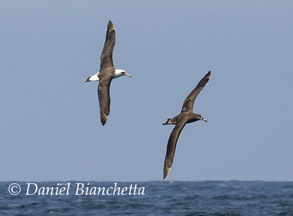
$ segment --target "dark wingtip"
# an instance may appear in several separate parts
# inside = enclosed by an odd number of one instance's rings
[[[103,126],[105,125],[107,121],[109,116],[104,114],[101,114],[101,122]]]
[[[165,180],[169,173],[171,169],[172,168],[169,168],[164,165],[164,171],[163,180]]]
[[[110,20],[109,19],[108,26],[109,31],[110,30],[114,30],[114,25],[112,21]]]
[[[102,126],[104,126],[106,124],[107,120],[103,119],[101,119]]]
[[[209,70],[205,77],[209,78],[211,75],[211,71]]]
[[[167,176],[166,176],[164,172],[163,178],[163,182],[165,180]]]

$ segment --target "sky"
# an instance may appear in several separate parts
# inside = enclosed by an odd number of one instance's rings
[[[94,1],[60,0],[42,1],[0,0],[0,56],[1,60],[0,99],[1,103],[0,122],[0,181],[51,181],[55,180],[140,181],[163,180],[163,166],[168,138],[174,126],[162,126],[167,119],[179,114],[184,99],[208,71],[213,71],[210,80],[195,101],[194,112],[202,114],[209,122],[201,121],[186,125],[179,138],[173,166],[167,180],[244,180],[293,181],[293,132],[293,99],[293,61],[292,57],[293,43],[293,2],[289,0],[278,1],[274,0],[241,1],[227,0],[169,1],[165,0],[121,1],[108,0]],[[107,124],[103,127],[100,122],[97,88],[98,83],[88,83],[82,82],[89,76],[98,72],[100,64],[99,58],[104,44],[107,22],[113,20],[116,31],[116,43],[113,55],[115,68],[126,70],[133,78],[123,77],[113,80],[111,87],[111,112]]]

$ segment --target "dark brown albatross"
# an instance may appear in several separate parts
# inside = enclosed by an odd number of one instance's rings
[[[110,86],[112,79],[117,78],[121,76],[125,76],[132,77],[131,75],[126,73],[123,69],[115,69],[112,56],[113,51],[116,40],[116,34],[115,29],[113,24],[110,19],[108,23],[107,28],[106,38],[103,50],[100,59],[100,71],[97,73],[87,78],[84,82],[99,81],[98,89],[98,93],[100,108],[100,116],[102,125],[105,125],[109,115],[110,111]]]
[[[166,155],[164,165],[164,174],[163,181],[167,177],[169,173],[173,163],[175,152],[176,147],[179,136],[182,130],[186,124],[200,120],[207,122],[207,120],[200,114],[193,113],[193,110],[194,102],[196,98],[200,92],[204,87],[209,80],[211,74],[210,70],[201,80],[197,85],[191,92],[184,101],[181,112],[180,114],[172,118],[170,118],[162,125],[175,124],[175,126],[172,131],[169,138],[168,142]]]

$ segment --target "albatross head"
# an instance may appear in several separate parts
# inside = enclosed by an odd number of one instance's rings
[[[120,69],[115,69],[115,73],[114,78],[117,78],[121,76],[126,76],[131,77],[133,76],[125,72],[127,71]]]
[[[201,120],[207,122],[207,118],[206,120],[202,115],[199,114],[199,120]]]
[[[188,123],[200,120],[207,122],[207,119],[206,119],[200,114],[193,113],[192,116],[191,118],[190,116],[190,120],[189,118]]]

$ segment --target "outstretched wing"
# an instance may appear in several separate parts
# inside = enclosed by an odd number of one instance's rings
[[[100,65],[100,71],[108,67],[114,67],[113,62],[112,55],[114,47],[116,40],[116,34],[114,26],[111,20],[108,23],[107,29],[106,38],[104,45],[104,46],[100,59],[101,64]]]
[[[182,108],[181,113],[187,111],[193,111],[193,108],[194,102],[196,98],[200,92],[204,87],[209,80],[211,73],[211,71],[209,71],[200,81],[197,85],[191,92],[184,101]]]
[[[100,108],[100,116],[102,125],[106,125],[105,124],[108,118],[110,111],[110,85],[112,80],[112,76],[105,76],[100,78],[98,88],[98,93]]]
[[[162,179],[165,179],[168,175],[172,166],[174,158],[177,142],[178,139],[180,134],[186,123],[186,121],[180,121],[173,129],[170,135],[168,142],[166,155],[164,165],[164,178]]]

